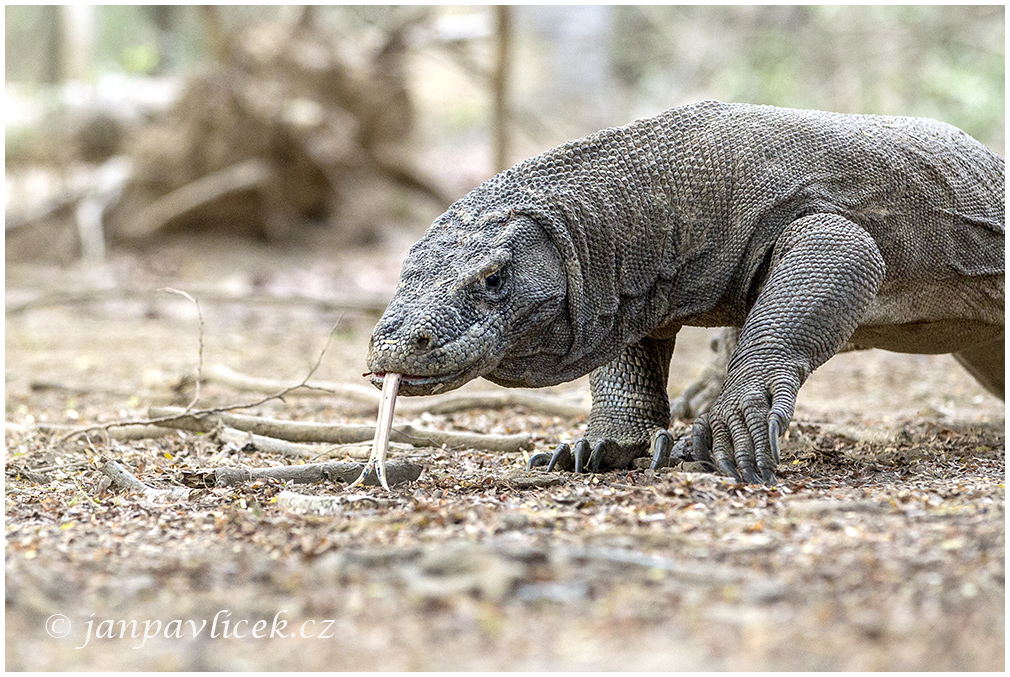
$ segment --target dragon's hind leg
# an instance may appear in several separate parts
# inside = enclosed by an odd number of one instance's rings
[[[692,420],[707,412],[721,391],[726,379],[727,370],[730,358],[737,345],[740,329],[735,327],[725,327],[712,341],[712,348],[716,356],[695,382],[690,384],[675,398],[671,399],[671,417],[677,420]]]

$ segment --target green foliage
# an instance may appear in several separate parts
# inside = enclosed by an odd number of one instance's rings
[[[149,74],[153,72],[159,63],[159,54],[156,46],[152,43],[132,45],[126,47],[118,60],[126,72],[133,74]]]
[[[928,116],[951,122],[997,149],[1004,145],[1005,93],[1004,9],[1000,7],[934,6],[863,6],[665,7],[622,7],[615,42],[615,75],[627,86],[652,96],[655,109],[704,98],[852,112]]]

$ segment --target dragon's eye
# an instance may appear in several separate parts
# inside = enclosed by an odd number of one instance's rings
[[[506,269],[502,267],[486,275],[482,280],[482,284],[485,295],[494,301],[500,301],[504,299],[508,293],[507,288],[507,282]]]

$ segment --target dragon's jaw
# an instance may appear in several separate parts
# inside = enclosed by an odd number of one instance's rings
[[[413,376],[405,374],[400,374],[399,394],[407,396],[417,396],[432,395],[445,392],[460,387],[474,378],[464,372],[433,376]],[[368,375],[373,385],[381,389],[384,384],[388,372],[373,372]]]

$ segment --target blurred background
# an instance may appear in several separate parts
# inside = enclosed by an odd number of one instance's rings
[[[631,488],[632,478],[519,490],[502,477],[525,466],[521,453],[393,447],[389,455],[423,462],[420,482],[380,502],[349,494],[339,516],[300,516],[276,503],[277,482],[197,490],[190,502],[154,507],[113,490],[95,464],[108,457],[162,486],[219,466],[301,463],[208,436],[178,433],[155,439],[65,438],[61,428],[147,418],[151,405],[225,406],[272,418],[359,424],[375,422],[374,411],[319,389],[263,398],[299,383],[362,385],[369,335],[395,287],[406,250],[448,205],[498,170],[580,135],[707,98],[849,112],[928,116],[957,125],[1001,154],[1005,143],[1005,11],[1003,7],[594,6],[590,7],[225,7],[73,5],[5,7],[5,256],[6,666],[30,670],[383,669],[998,670],[1005,667],[1004,403],[983,392],[950,356],[852,353],[831,360],[805,383],[788,443],[790,496],[720,487],[699,474]],[[128,619],[211,619],[222,608],[240,618],[337,619],[335,640],[194,641],[97,641],[78,651],[87,619]],[[529,432],[540,450],[581,436],[586,416],[553,416],[523,407],[409,414],[401,404],[399,420],[420,427],[498,434]],[[712,360],[710,328],[680,331],[668,388],[678,395]],[[559,401],[589,410],[588,377],[549,390]],[[73,642],[42,631],[57,612],[77,622]],[[480,379],[459,392],[498,388]]]
[[[1002,155],[1005,142],[1004,7],[800,7],[538,6],[516,7],[293,7],[83,6],[6,6],[5,169],[6,260],[71,266],[106,261],[118,251],[144,251],[184,236],[227,238],[274,248],[337,252],[388,247],[393,261],[447,204],[502,168],[572,138],[704,98],[852,112],[927,116],[954,123]]]

